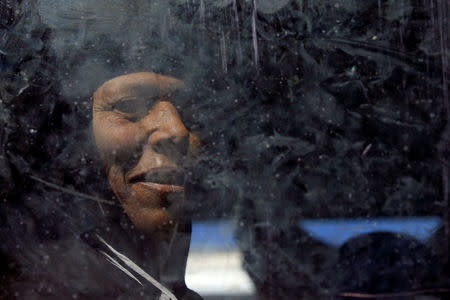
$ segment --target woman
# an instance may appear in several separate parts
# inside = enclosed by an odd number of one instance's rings
[[[138,230],[149,233],[148,247],[153,257],[150,263],[154,272],[158,273],[162,283],[175,291],[175,295],[181,299],[201,299],[198,295],[186,288],[184,277],[192,224],[183,216],[184,196],[183,187],[186,162],[200,147],[198,138],[185,127],[174,105],[182,96],[176,93],[184,87],[183,82],[174,78],[147,72],[131,74],[117,77],[106,82],[95,92],[93,99],[93,127],[95,140],[111,187],[129,217]]]

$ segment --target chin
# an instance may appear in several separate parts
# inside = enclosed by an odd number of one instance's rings
[[[108,177],[110,185],[125,211],[137,229],[146,233],[153,233],[160,232],[163,234],[171,232],[178,221],[182,218],[184,209],[184,188],[166,190],[153,185],[139,183],[128,183],[125,179],[124,174],[120,168],[111,168]]]
[[[167,199],[168,197],[173,200],[172,195],[161,194],[159,191],[146,190],[135,192],[132,191],[127,199],[120,199],[123,207],[125,211],[137,229],[147,233],[153,233],[158,231],[163,232],[169,232],[181,217],[181,205],[183,201],[177,201],[171,204]],[[183,198],[181,194],[178,198]]]
[[[177,222],[175,218],[164,209],[140,208],[136,209],[135,207],[128,205],[123,205],[125,211],[137,229],[146,233],[156,233],[154,232],[166,233],[170,232],[174,227]]]

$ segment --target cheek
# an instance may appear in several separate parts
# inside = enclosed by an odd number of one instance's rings
[[[96,143],[101,156],[107,163],[112,159],[133,153],[139,147],[146,136],[145,132],[139,124],[127,120],[113,115],[114,114],[102,114],[98,115],[94,115],[93,122],[93,130]]]
[[[189,142],[190,152],[195,156],[197,156],[200,152],[201,146],[201,142],[199,138],[196,134],[192,133],[189,136]]]
[[[128,192],[128,187],[125,182],[125,179],[122,168],[116,165],[113,165],[108,169],[107,174],[108,180],[111,187],[113,191],[119,200],[122,202],[122,199],[126,199],[129,191]]]
[[[199,150],[201,146],[201,143],[199,138],[196,134],[192,133],[191,133],[189,137],[190,144],[193,149]]]
[[[154,190],[146,188],[139,184],[132,184],[128,185],[125,181],[125,177],[121,167],[117,165],[112,165],[108,173],[108,179],[110,186],[122,205],[126,205],[131,210],[136,211],[142,208],[154,208],[161,207],[162,203],[162,197],[159,191]]]

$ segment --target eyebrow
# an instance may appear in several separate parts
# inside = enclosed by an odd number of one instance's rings
[[[174,78],[147,72],[148,73],[137,73],[116,77],[106,82],[101,86],[97,90],[94,94],[94,105],[98,104],[103,107],[111,105],[119,101],[126,101],[133,98],[161,98],[166,97],[172,93],[183,88],[185,84],[180,80]]]

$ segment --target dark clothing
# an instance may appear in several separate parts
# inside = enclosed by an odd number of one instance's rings
[[[7,251],[10,259],[16,266],[16,271],[2,274],[2,286],[5,290],[2,295],[5,299],[152,299],[160,299],[161,291],[152,284],[141,277],[129,268],[128,269],[142,284],[138,282],[108,260],[107,255],[118,262],[124,267],[128,267],[99,239],[100,237],[116,250],[124,255],[167,288],[179,299],[200,299],[202,298],[185,286],[184,277],[187,255],[190,240],[191,224],[180,225],[171,247],[167,242],[155,242],[150,235],[142,234],[132,226],[131,222],[124,218],[119,222],[111,222],[109,226],[93,229],[79,235],[64,236],[60,239],[48,240],[42,243],[36,243],[24,250],[19,244],[15,255],[10,255],[13,251]]]

